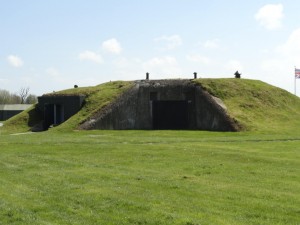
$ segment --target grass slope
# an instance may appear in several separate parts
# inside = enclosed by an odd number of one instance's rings
[[[227,107],[229,115],[234,118],[243,126],[244,130],[277,132],[297,130],[300,125],[300,99],[285,90],[278,88],[257,80],[237,79],[199,79],[195,81],[206,89],[209,93],[223,100]]]
[[[67,131],[76,129],[80,124],[96,113],[104,107],[110,103],[127,90],[134,84],[132,82],[118,81],[110,82],[93,87],[77,89],[72,89],[56,93],[54,94],[83,94],[87,96],[85,100],[85,104],[81,110],[76,114],[64,123],[57,127],[56,130],[62,130]]]
[[[118,81],[101,84],[97,86],[91,87],[75,88],[52,93],[46,95],[85,95],[86,97],[85,103],[81,110],[62,124],[54,129],[55,130],[68,131],[76,129],[78,125],[87,119],[103,107],[110,103],[125,91],[132,86],[132,82]],[[32,126],[39,122],[42,119],[38,112],[33,108],[29,109],[31,110],[25,111],[10,119],[4,122],[4,126],[2,128],[2,132],[8,133],[25,132],[30,130]]]
[[[199,84],[211,94],[223,100],[227,107],[229,115],[233,118],[237,120],[245,131],[275,132],[289,132],[300,127],[300,99],[288,92],[279,88],[272,86],[260,81],[243,79],[198,79],[193,81]],[[133,83],[129,82],[116,81],[103,84],[93,87],[71,89],[59,92],[48,94],[51,95],[66,95],[83,94],[87,96],[85,105],[78,113],[62,124],[53,130],[59,130],[68,131],[76,129],[79,125],[112,101],[125,91],[132,87]],[[17,132],[24,132],[29,130],[34,121],[37,121],[36,112],[32,109],[20,114],[16,117],[14,117],[4,123],[4,127],[0,128],[4,132],[12,133]]]
[[[233,133],[203,132],[194,131],[83,131],[79,132],[46,132],[15,136],[0,134],[0,224],[30,225],[57,224],[162,224],[202,225],[213,224],[225,225],[254,224],[276,225],[283,224],[295,225],[300,224],[300,181],[299,177],[300,171],[299,139],[297,135],[281,135],[256,134],[251,132]]]
[[[0,133],[9,133],[26,132],[30,130],[31,128],[32,127],[38,123],[43,119],[36,109],[35,106],[33,106],[28,109],[20,113],[6,121],[3,122],[4,126],[2,127],[0,127]]]

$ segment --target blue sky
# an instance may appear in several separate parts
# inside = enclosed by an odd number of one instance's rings
[[[242,73],[242,78],[258,79],[294,93],[294,66],[300,67],[300,1],[293,0],[271,1],[258,0],[248,1],[229,0],[225,1],[217,0],[204,1],[200,0],[153,0],[149,1],[133,0],[123,1],[119,0],[99,1],[85,0],[0,0],[0,89],[16,92],[22,87],[30,87],[31,93],[38,95],[63,89],[72,88],[75,84],[79,86],[92,86],[112,80],[133,80],[144,79],[146,71],[150,73],[150,79],[183,78],[193,78],[193,72],[197,72],[200,78],[219,78],[232,77],[237,69]]]

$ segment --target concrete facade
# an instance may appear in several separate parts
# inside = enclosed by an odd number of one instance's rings
[[[81,129],[115,129],[119,130],[128,129],[141,129],[145,130],[156,129],[181,129],[200,130],[223,131],[238,131],[238,126],[227,114],[224,105],[210,95],[199,86],[189,80],[145,80],[143,81],[137,81],[134,87],[122,95],[117,100],[106,107],[80,126]]]
[[[78,112],[81,108],[84,102],[85,96],[83,95],[44,95],[39,97],[38,98],[38,106],[37,104],[38,109],[42,114],[44,118],[44,129],[48,129],[50,125],[58,125],[62,123]]]
[[[0,121],[4,121],[14,116],[31,107],[33,105],[29,104],[0,104]]]

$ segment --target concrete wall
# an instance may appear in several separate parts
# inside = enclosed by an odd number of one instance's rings
[[[32,106],[31,104],[1,104],[0,107],[0,121],[4,121],[7,120],[12,117],[22,112]]]
[[[135,87],[126,92],[114,102],[106,107],[91,119],[80,126],[83,129],[153,129],[154,119],[153,110],[154,104],[158,102],[164,105],[164,101],[169,103],[184,102],[187,108],[183,113],[187,111],[187,119],[183,118],[187,124],[186,129],[196,130],[231,131],[237,130],[237,127],[233,120],[228,117],[225,110],[206,92],[199,86],[188,80],[154,80],[150,81],[146,80],[144,81],[137,81]],[[162,119],[174,116],[172,112],[165,111],[170,115],[161,115]],[[178,112],[182,110],[177,107]],[[177,106],[174,103],[175,111]],[[169,128],[163,127],[164,130]],[[169,129],[173,129],[171,125]]]
[[[22,112],[24,110],[10,110],[8,111],[4,110],[0,110],[0,121],[4,121],[7,120],[12,117]]]
[[[47,129],[50,125],[55,124],[59,124],[65,121],[78,112],[81,108],[84,102],[85,96],[81,95],[72,96],[60,95],[44,95],[40,97],[38,97],[38,104],[37,106],[40,112],[44,115],[45,129]]]
[[[196,98],[195,97],[196,115],[196,129],[216,131],[238,131],[238,125],[227,115],[226,111],[223,107],[223,104],[221,105],[208,93],[198,86],[194,89],[196,90],[195,94]]]

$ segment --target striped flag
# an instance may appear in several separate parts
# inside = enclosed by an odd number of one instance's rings
[[[295,78],[300,78],[300,69],[295,68]]]

